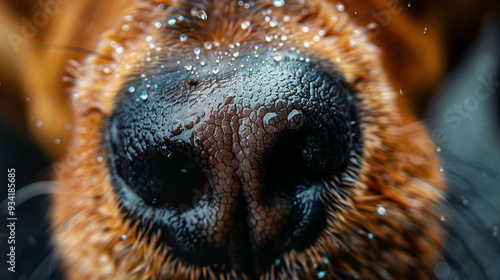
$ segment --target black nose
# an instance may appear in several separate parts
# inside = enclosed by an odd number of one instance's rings
[[[109,128],[110,150],[109,163],[115,188],[122,204],[134,217],[161,230],[166,244],[177,257],[193,264],[235,268],[250,275],[260,271],[286,251],[304,249],[319,236],[325,225],[325,191],[349,159],[353,145],[359,140],[354,109],[354,101],[341,76],[313,59],[305,60],[297,55],[289,53],[264,53],[259,55],[240,56],[232,65],[245,65],[237,68],[222,63],[194,71],[185,67],[159,71],[133,79],[117,98]]]

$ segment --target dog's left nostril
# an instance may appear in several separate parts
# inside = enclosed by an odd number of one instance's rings
[[[161,153],[155,153],[151,156],[147,155],[138,159],[133,163],[126,160],[121,163],[122,168],[118,169],[129,186],[133,189],[148,203],[153,206],[160,207],[178,207],[182,204],[186,206],[193,206],[197,199],[208,199],[209,191],[209,185],[207,177],[197,162],[189,156],[179,151],[168,151],[167,154]]]
[[[169,148],[165,146],[159,147],[151,146],[145,149],[139,148],[131,144],[128,137],[123,137],[120,132],[111,135],[111,141],[114,152],[114,156],[113,161],[117,175],[140,197],[144,200],[145,203],[154,207],[163,207],[173,209],[183,209],[178,206],[188,207],[192,207],[200,200],[208,200],[210,196],[210,189],[209,180],[199,163],[190,155],[188,151],[184,151],[179,148]],[[114,131],[120,131],[116,128],[117,123],[113,122]]]

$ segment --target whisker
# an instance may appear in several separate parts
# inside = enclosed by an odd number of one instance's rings
[[[25,186],[17,190],[16,191],[16,205],[18,206],[22,204],[28,200],[32,198],[40,195],[44,195],[55,194],[54,187],[55,181],[39,181],[41,182],[36,182]],[[8,201],[8,197],[0,203],[0,207],[4,213],[2,214],[6,214]]]
[[[454,162],[455,165],[458,162],[469,168],[472,167],[476,170],[478,170],[484,172],[500,181],[500,172],[495,170],[492,168],[482,163],[469,158],[466,158],[444,149],[441,152],[445,158],[449,158],[450,162]]]
[[[466,270],[462,269],[463,265],[468,261],[473,261],[477,266],[481,268],[482,279],[487,279],[481,264],[480,263],[478,258],[473,253],[474,250],[467,243],[465,238],[456,231],[452,226],[448,226],[447,231],[451,235],[447,236],[452,238],[447,241],[449,243],[447,247],[450,248],[455,248],[459,245],[466,253],[459,254],[455,254],[451,255],[451,251],[447,249],[443,256],[445,261],[454,265],[453,267],[457,273],[461,274],[465,274],[463,279],[473,279],[480,280],[475,278]]]
[[[57,256],[56,252],[52,249],[36,267],[33,271],[29,278],[29,280],[41,280],[52,279],[54,274],[55,273],[59,258]]]
[[[496,239],[492,231],[491,219],[484,217],[483,213],[498,213],[498,210],[482,196],[478,194],[477,189],[472,182],[456,171],[450,170],[447,172],[449,180],[453,180],[452,188],[445,198],[447,203],[445,211],[449,214],[451,223],[447,226],[448,238],[448,249],[444,255],[447,261],[453,261],[455,271],[464,279],[487,279],[496,265],[493,257],[497,254],[494,252],[500,252],[500,241]],[[458,188],[456,184],[464,185],[464,188]],[[478,208],[479,207],[487,207],[487,210]],[[468,201],[466,204],[464,200],[465,196]]]
[[[453,179],[459,182],[464,184],[468,191],[468,193],[459,193],[462,195],[472,195],[482,200],[484,204],[485,205],[489,206],[492,210],[497,211],[499,210],[486,200],[485,197],[480,194],[476,191],[474,186],[472,183],[459,173],[452,170],[447,170],[447,174],[452,175],[447,177],[453,180]],[[464,190],[459,190],[460,191],[466,191]],[[453,191],[455,192],[458,190]]]

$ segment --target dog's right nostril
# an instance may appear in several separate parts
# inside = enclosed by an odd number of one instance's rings
[[[303,151],[306,145],[306,136],[301,132],[295,132],[284,136],[274,147],[270,154],[265,168],[264,185],[275,191],[291,192],[305,178],[312,172],[307,166],[303,156]]]
[[[341,167],[348,159],[352,143],[350,123],[340,122],[332,118],[321,118],[312,113],[299,129],[285,134],[273,147],[269,155],[265,166],[264,185],[277,191],[293,191],[299,186],[304,185],[305,181],[315,180],[321,178],[327,178],[330,174],[335,174],[335,170]]]

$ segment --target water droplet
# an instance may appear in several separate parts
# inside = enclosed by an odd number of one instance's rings
[[[403,93],[403,89],[400,89],[400,94],[402,97]]]
[[[276,258],[274,261],[275,266],[279,266],[281,263],[281,259],[280,258]]]
[[[367,236],[369,239],[373,239],[374,237],[375,236],[371,233],[368,233]]]
[[[441,216],[441,219],[440,217],[441,221],[445,221],[446,220],[445,216]]]
[[[451,269],[448,263],[443,261],[439,261],[434,267],[434,272],[435,276],[439,279],[447,279],[451,272]]]
[[[277,130],[277,126],[276,128],[277,122],[277,116],[279,116],[275,113],[268,113],[264,116],[263,121],[264,127],[267,132],[270,133],[275,133]]]
[[[441,152],[441,150],[442,150],[440,146],[439,146],[436,148],[437,152]]]
[[[238,51],[233,53],[233,57],[238,57],[239,56],[239,52]]]
[[[37,128],[41,128],[43,125],[42,121],[38,120],[39,121],[36,121],[35,125]]]
[[[294,109],[288,114],[287,119],[287,125],[288,129],[294,131],[299,129],[303,124],[304,120],[304,116],[301,111]]]
[[[280,55],[275,55],[274,58],[275,61],[278,62],[282,60],[282,56]]]
[[[379,206],[377,210],[377,213],[380,215],[384,215],[386,214],[386,210],[383,206]]]
[[[463,197],[462,198],[462,202],[464,206],[467,206],[469,202],[468,201],[468,200]]]
[[[219,72],[219,68],[215,68],[211,71],[215,74],[218,74]]]
[[[411,3],[409,1],[407,6],[410,7],[411,7]]]
[[[212,43],[210,42],[205,42],[204,44],[204,48],[208,50],[212,49]]]
[[[278,21],[274,20],[269,22],[270,27],[275,27],[280,23]]]
[[[201,53],[201,49],[199,48],[195,48],[194,51],[195,54],[198,55]]]
[[[129,92],[131,93],[135,92],[135,87],[134,86],[130,86],[128,89]]]
[[[184,67],[187,71],[191,71],[193,68],[193,66],[191,65],[185,65]]]
[[[171,18],[167,20],[167,24],[171,26],[175,24],[176,24],[177,20],[176,18]]]
[[[440,167],[439,170],[440,172],[444,172],[444,168],[442,167]]]
[[[203,20],[207,20],[208,17],[207,16],[206,12],[203,10],[201,10],[197,12],[197,17]]]
[[[273,36],[271,35],[265,35],[265,41],[267,42],[271,42],[273,40]]]
[[[55,138],[54,140],[55,144],[60,144],[61,141],[60,138]]]
[[[243,21],[240,25],[241,28],[245,30],[246,29],[249,27],[250,27],[250,22],[248,21]]]
[[[146,92],[144,92],[140,95],[140,99],[144,101],[148,99],[149,96],[148,95]]]
[[[127,239],[127,235],[123,234],[120,236],[121,241],[122,240],[126,240]]]
[[[310,48],[311,42],[306,40],[305,40],[303,43],[304,47],[308,48],[309,46]]]
[[[323,279],[326,275],[327,274],[326,271],[319,271],[317,275],[319,279]]]
[[[162,27],[162,23],[160,21],[156,21],[154,24],[155,27],[157,28],[161,28]]]
[[[302,31],[306,33],[310,31],[310,28],[307,26],[303,25],[301,28]]]
[[[103,157],[100,155],[99,154],[96,158],[97,163],[98,162],[102,162],[103,161]]]
[[[337,9],[338,11],[343,12],[345,10],[345,6],[341,3],[337,4]]]
[[[172,154],[173,152],[171,150],[167,150],[165,154],[165,155],[168,159]]]
[[[179,35],[179,38],[181,42],[183,42],[187,40],[187,35],[183,34]]]
[[[373,30],[377,28],[377,24],[373,22],[371,22],[367,25],[367,29],[369,30]]]
[[[424,33],[425,35],[427,31],[427,27],[424,27],[423,35]]]
[[[87,231],[91,230],[90,229],[90,228],[87,224],[85,227],[86,232]]]
[[[146,41],[148,42],[152,41],[153,37],[151,35],[147,35],[149,36],[146,36]]]
[[[275,7],[283,7],[285,3],[285,1],[283,0],[273,0],[272,3]]]

